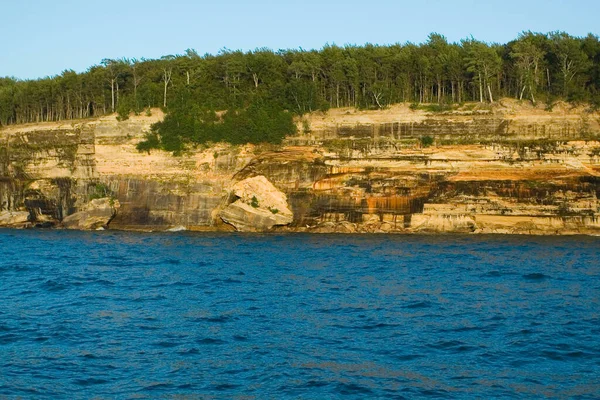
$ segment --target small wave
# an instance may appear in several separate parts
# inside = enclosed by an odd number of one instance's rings
[[[541,354],[543,357],[557,361],[561,361],[565,358],[563,353],[555,351],[545,350],[547,351],[542,351]]]
[[[75,379],[74,382],[77,385],[82,386],[86,386],[99,385],[109,383],[109,381],[105,379],[95,378],[88,378],[86,379]]]
[[[215,278],[210,281],[211,282],[216,283],[220,282],[225,283],[234,283],[239,284],[237,283],[242,283],[242,281],[236,279],[228,278],[224,279],[216,278]]]
[[[196,322],[223,323],[230,322],[237,320],[239,318],[228,316],[222,315],[220,316],[210,317],[206,317],[194,318],[193,321]]]
[[[16,264],[18,265],[11,266],[7,266],[1,269],[5,270],[9,270],[19,272],[23,272],[28,271],[33,269],[33,266],[20,264]]]
[[[53,280],[49,280],[47,281],[40,286],[47,291],[52,292],[56,292],[65,290],[69,289],[67,288],[69,287],[61,283],[57,282]]]
[[[541,351],[541,355],[546,358],[557,361],[564,361],[582,359],[590,358],[592,356],[585,352],[577,350],[578,351],[563,351],[549,350]]]
[[[180,287],[189,287],[194,285],[193,283],[187,282],[182,282],[178,281],[170,284],[171,286]]]
[[[455,350],[467,345],[464,342],[455,340],[451,340],[449,341],[440,341],[433,344],[428,345],[428,347],[441,350]]]
[[[170,383],[163,383],[157,382],[159,383],[154,383],[144,387],[143,390],[151,391],[158,390],[169,389],[173,387],[174,386]]]
[[[136,302],[153,301],[159,300],[163,300],[167,299],[167,297],[163,295],[155,295],[157,296],[139,297],[135,298],[130,301]]]
[[[485,277],[500,277],[503,275],[499,272],[501,271],[493,270],[495,271],[490,271],[480,276]]]
[[[182,384],[177,386],[178,389],[189,389],[193,388],[193,385],[188,383],[184,384]]]
[[[329,385],[329,383],[324,381],[319,381],[311,380],[307,382],[302,386],[309,388],[313,388],[322,387]]]
[[[519,334],[523,334],[526,335],[535,333],[535,331],[530,329],[521,329],[519,332]]]
[[[141,330],[152,331],[158,330],[162,329],[160,327],[144,325],[140,325],[136,327]]]
[[[399,361],[410,361],[421,358],[425,357],[424,355],[416,354],[405,354],[407,355],[402,355],[394,356],[393,358]]]
[[[440,330],[443,332],[457,332],[457,333],[473,331],[479,331],[483,329],[483,327],[473,326],[462,326],[460,327],[444,329]]]
[[[573,351],[565,354],[565,357],[570,358],[576,359],[583,358],[587,358],[591,357],[591,355],[585,352],[581,351]]]
[[[204,338],[202,339],[196,340],[196,343],[204,345],[222,345],[228,343],[225,341],[220,339],[210,338]]]
[[[463,346],[459,346],[456,348],[456,352],[470,352],[478,349],[477,348],[476,346],[465,345],[461,345]]]
[[[171,348],[179,346],[182,343],[178,343],[169,341],[161,341],[154,344],[156,347],[167,348]]]
[[[367,325],[356,327],[356,329],[367,330],[373,330],[387,328],[391,328],[399,326],[398,324],[378,323],[377,324]]]
[[[539,281],[551,278],[551,277],[542,273],[532,273],[528,274],[522,275],[523,278],[527,280],[535,281]]]
[[[421,389],[423,390],[419,390],[419,393],[424,396],[422,397],[441,398],[449,398],[449,392],[445,390]]]
[[[235,375],[248,372],[250,370],[246,368],[242,368],[240,369],[236,369],[228,370],[224,371],[224,374],[231,375]]]
[[[19,336],[14,334],[8,334],[0,336],[0,344],[2,345],[14,343],[18,341],[19,340]]]
[[[326,314],[330,314],[339,312],[339,311],[343,309],[341,308],[337,307],[339,308],[324,308],[316,310],[316,312]]]
[[[417,302],[411,303],[402,307],[402,308],[409,309],[421,309],[428,308],[432,307],[432,303],[431,303],[427,301],[419,301],[421,302]]]
[[[113,286],[116,284],[113,282],[108,280],[102,279],[96,279],[98,280],[94,280],[92,283],[98,284],[104,286]]]
[[[373,391],[367,387],[352,383],[341,383],[337,385],[336,390],[339,393],[343,395],[368,395],[373,394]]]
[[[224,383],[222,384],[218,384],[213,386],[214,390],[219,391],[224,391],[236,389],[241,387],[241,385],[236,384]]]
[[[214,317],[206,318],[207,323],[208,322],[215,323],[223,323],[232,321],[238,318],[233,317],[225,316],[224,316],[217,316],[219,317]]]
[[[529,383],[536,385],[543,385],[543,382],[540,381],[536,379],[531,378],[528,378],[524,379],[524,382]]]
[[[183,355],[193,355],[198,354],[201,352],[196,348],[191,348],[189,349],[178,351],[178,354]]]

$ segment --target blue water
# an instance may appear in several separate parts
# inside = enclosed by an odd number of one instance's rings
[[[152,234],[109,232],[25,231],[0,231],[0,397],[54,398],[413,398],[600,397],[600,238],[588,237],[432,236],[399,236]]]

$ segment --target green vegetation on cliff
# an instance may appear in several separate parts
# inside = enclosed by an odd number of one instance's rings
[[[200,55],[194,50],[187,50],[184,54],[148,60],[106,59],[81,74],[68,70],[57,76],[25,81],[0,77],[0,125],[83,118],[117,112],[122,120],[132,112],[139,112],[148,107],[164,107],[168,114],[164,122],[157,125],[142,148],[160,147],[175,151],[190,143],[225,140],[236,143],[265,141],[276,142],[291,130],[291,115],[336,107],[379,108],[398,102],[425,103],[437,103],[442,107],[467,101],[492,102],[499,97],[512,97],[536,102],[542,100],[551,105],[556,100],[587,101],[600,106],[600,39],[592,34],[580,39],[559,31],[547,34],[524,32],[517,39],[506,44],[489,44],[471,38],[450,44],[444,36],[434,33],[422,44],[324,46],[321,50],[272,50],[261,48],[247,53],[225,49],[216,55]]]
[[[185,102],[170,109],[164,120],[153,125],[145,140],[139,143],[137,147],[139,151],[148,151],[153,148],[159,148],[177,153],[185,149],[187,145],[202,144],[212,142],[228,142],[233,144],[258,143],[265,142],[279,144],[285,136],[297,132],[291,113],[284,110],[274,102],[257,99],[246,108],[232,109],[223,113],[219,116],[214,110],[204,109],[190,102]]]

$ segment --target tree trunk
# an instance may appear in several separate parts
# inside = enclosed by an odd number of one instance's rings
[[[481,73],[478,74],[479,78],[479,87],[480,99],[480,103],[482,103],[484,102],[483,97],[483,83],[481,77]]]
[[[115,110],[115,93],[114,88],[115,80],[113,79],[111,79],[111,100],[112,98],[111,109],[113,113]]]
[[[167,103],[167,95],[168,85],[170,82],[172,74],[172,70],[170,69],[164,68],[166,69],[163,69],[164,92],[163,101],[163,107],[165,107],[166,109]]]
[[[373,93],[374,100],[375,100],[379,108],[381,109],[383,108],[379,100],[380,96],[381,98],[381,93]]]

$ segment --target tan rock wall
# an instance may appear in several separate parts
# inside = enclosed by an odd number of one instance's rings
[[[82,211],[93,198],[110,197],[119,202],[120,208],[110,223],[110,228],[156,230],[180,227],[198,230],[230,229],[219,217],[219,211],[229,204],[235,183],[256,176],[264,176],[285,194],[293,215],[292,224],[279,230],[327,232],[471,232],[494,233],[593,233],[599,231],[600,159],[600,116],[580,108],[561,106],[551,112],[519,105],[505,99],[493,109],[458,110],[445,115],[410,110],[406,104],[375,112],[344,109],[308,116],[310,131],[288,138],[285,146],[233,146],[221,144],[175,157],[164,152],[139,153],[135,147],[153,123],[163,117],[159,111],[120,122],[113,117],[63,124],[33,124],[0,129],[0,211],[29,213],[26,224],[57,223],[67,216]],[[423,147],[419,139],[428,135],[436,139],[433,146]]]

